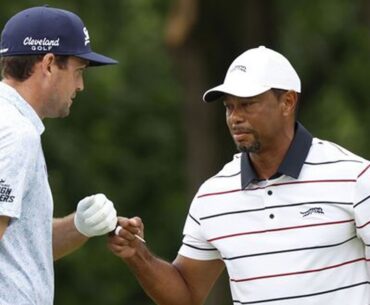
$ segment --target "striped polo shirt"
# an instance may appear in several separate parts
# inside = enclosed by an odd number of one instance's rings
[[[222,259],[228,271],[233,304],[309,305],[370,305],[370,271],[369,266],[370,224],[370,162],[333,143],[315,138],[301,125],[297,122],[295,136],[285,158],[279,168],[278,173],[268,180],[258,180],[253,168],[246,153],[237,154],[218,174],[209,179],[202,185],[194,198],[185,224],[183,244],[178,253],[183,256],[198,260]]]

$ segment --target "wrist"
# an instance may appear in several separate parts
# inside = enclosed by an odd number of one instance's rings
[[[84,227],[82,223],[81,225],[81,221],[80,219],[76,214],[75,212],[74,219],[74,225],[77,231],[82,235],[88,238],[89,238],[92,236],[87,233],[89,232],[84,231],[83,227]]]
[[[121,259],[128,265],[131,270],[141,270],[151,265],[151,261],[152,262],[154,257],[145,244],[141,243],[143,244],[139,245],[134,254],[134,255],[127,257]]]

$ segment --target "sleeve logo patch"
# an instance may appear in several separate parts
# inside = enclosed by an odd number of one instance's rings
[[[10,203],[14,201],[15,196],[12,195],[12,190],[9,184],[6,184],[6,182],[4,179],[0,179],[0,202],[8,202]]]

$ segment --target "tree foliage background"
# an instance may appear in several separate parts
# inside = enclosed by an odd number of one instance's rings
[[[222,164],[230,159],[235,150],[225,127],[222,105],[216,103],[208,105],[201,102],[201,96],[206,89],[221,82],[228,66],[235,57],[250,47],[265,45],[283,53],[293,64],[301,78],[303,89],[301,100],[299,120],[316,136],[334,141],[366,158],[370,158],[370,100],[369,96],[370,64],[370,2],[366,0],[306,0],[302,1],[286,0],[269,1],[249,0],[218,1],[212,0],[49,0],[48,5],[74,11],[82,18],[89,31],[93,49],[119,60],[120,65],[87,69],[85,77],[85,91],[79,94],[73,105],[71,115],[63,120],[46,120],[43,142],[55,204],[55,216],[60,217],[72,212],[81,198],[92,193],[103,192],[115,202],[119,214],[130,217],[138,214],[145,223],[145,237],[150,248],[161,257],[170,260],[174,258],[181,243],[183,225],[191,198],[201,182],[221,168]],[[105,248],[106,238],[93,238],[82,248],[55,264],[56,284],[55,305],[68,304],[112,305],[121,304],[145,305],[153,303],[145,295],[125,265]],[[35,0],[2,1],[0,13],[0,27],[4,25],[7,19],[20,10],[45,3]],[[208,304],[223,305],[231,303],[225,275],[209,298]]]

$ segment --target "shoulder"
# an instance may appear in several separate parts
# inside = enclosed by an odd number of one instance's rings
[[[198,195],[203,195],[201,194],[208,193],[228,191],[232,189],[240,189],[241,185],[240,177],[241,167],[241,159],[242,153],[236,153],[231,161],[225,164],[221,170],[213,176],[206,180],[199,188]]]
[[[9,146],[19,146],[20,148],[24,147],[29,149],[33,147],[31,145],[37,144],[40,140],[39,134],[34,127],[31,122],[20,113],[17,108],[10,104],[7,104],[0,101],[0,149]]]
[[[367,160],[360,156],[359,156],[345,148],[333,142],[328,141],[317,138],[313,138],[311,149],[307,159],[314,161],[319,161],[323,162],[328,161],[336,161],[344,160],[348,161],[353,160],[357,161],[366,162]]]
[[[364,168],[368,166],[369,161],[364,158],[333,142],[328,141],[317,138],[313,138],[312,145],[308,155],[304,164],[310,166],[315,166],[316,170],[323,169],[329,170],[329,168],[333,170],[341,173],[341,175],[345,174],[350,175],[357,176]]]

